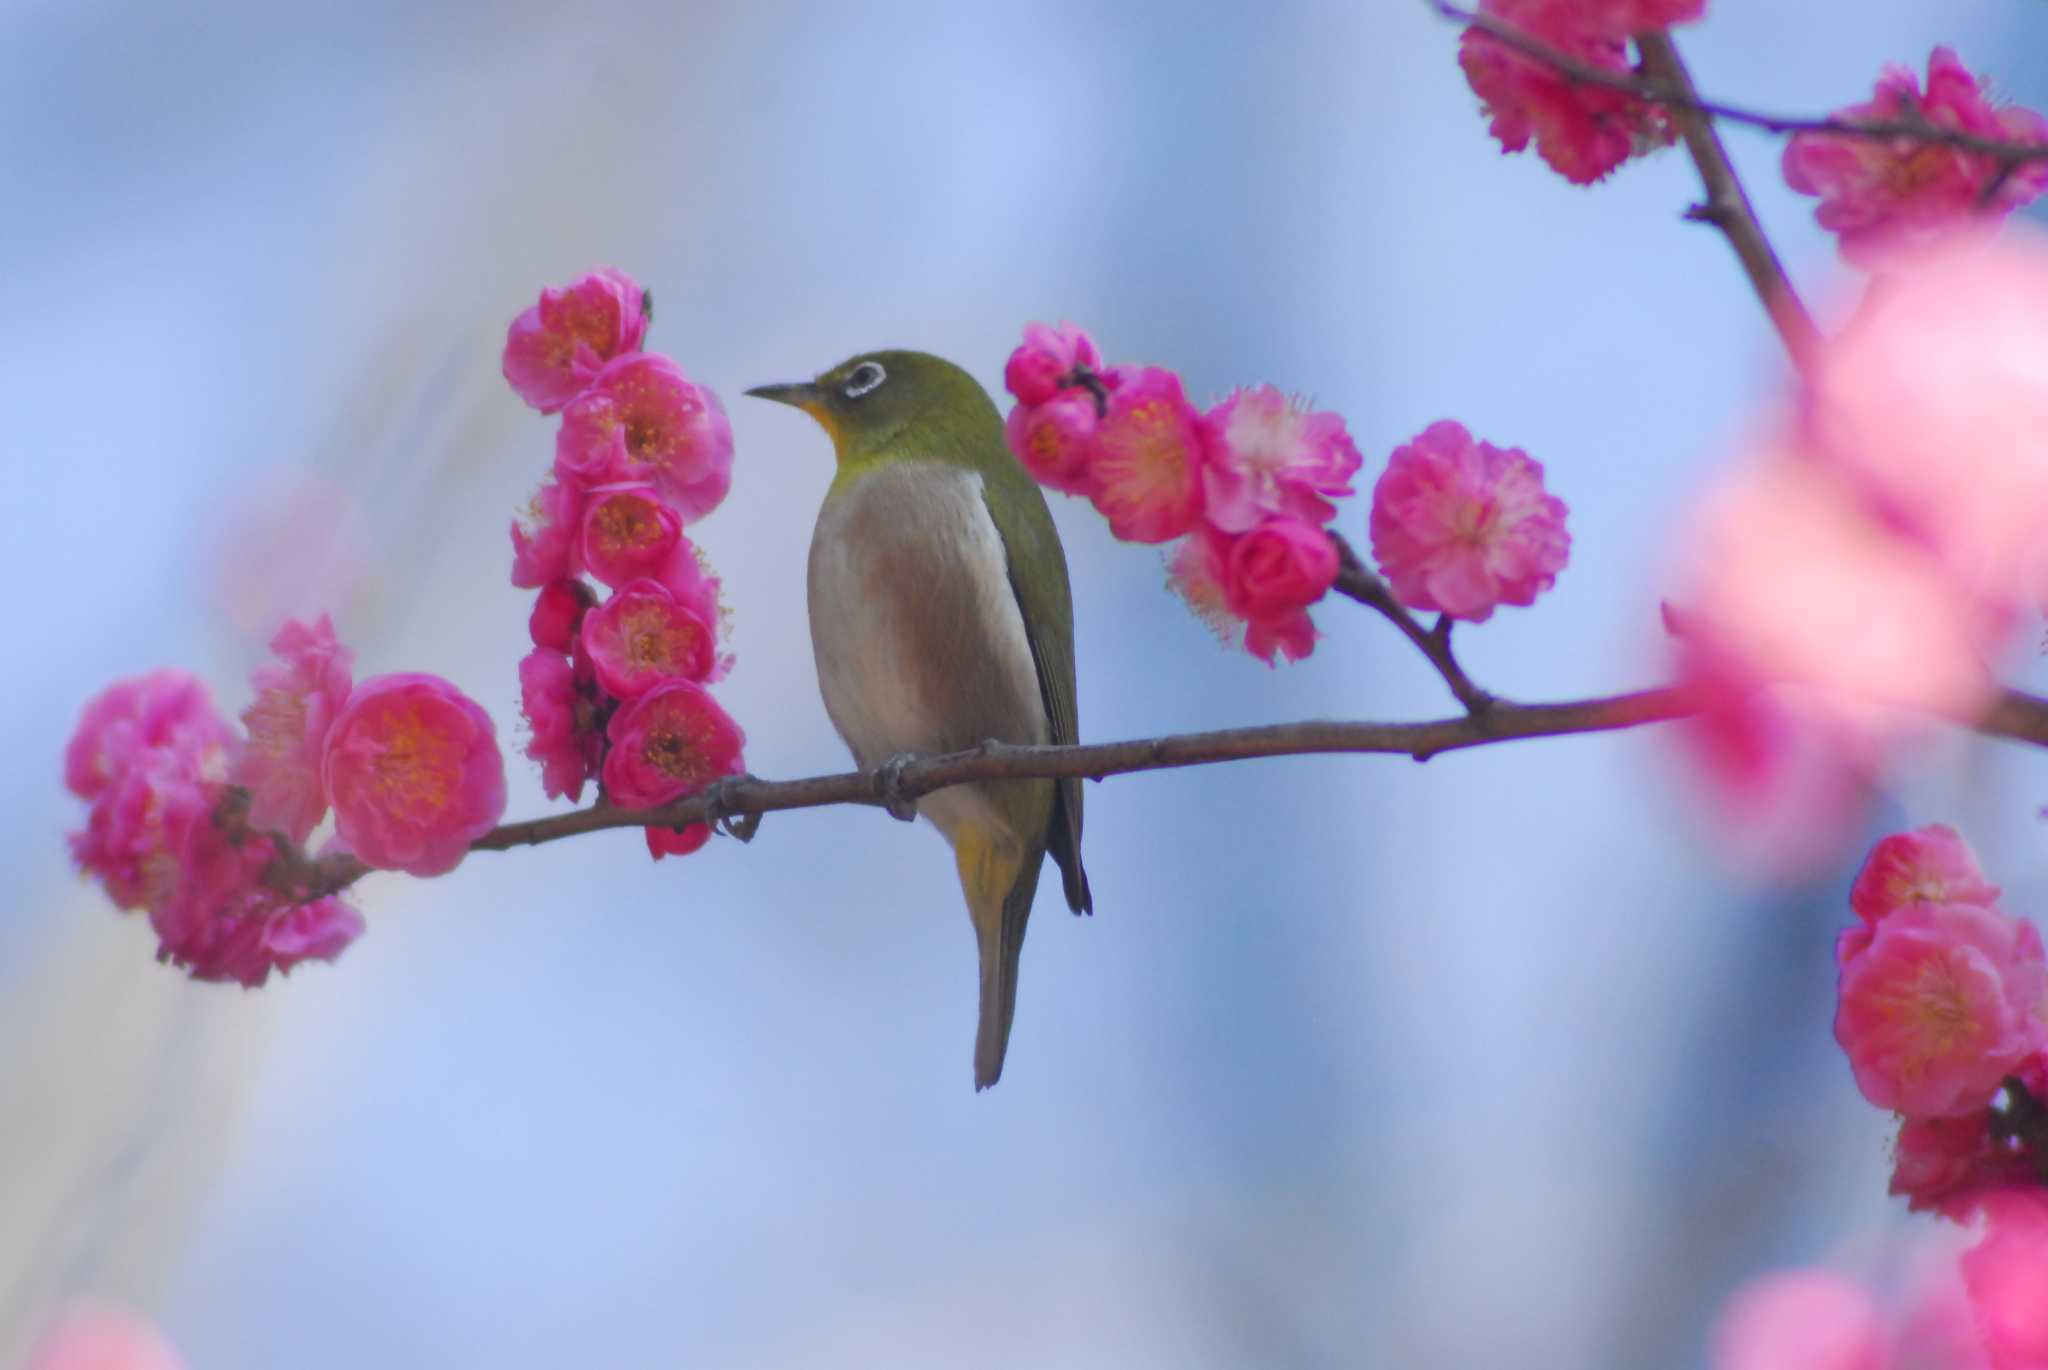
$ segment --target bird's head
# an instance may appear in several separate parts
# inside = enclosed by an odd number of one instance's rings
[[[969,373],[937,356],[916,351],[887,350],[860,354],[806,382],[764,385],[747,390],[745,394],[799,407],[816,419],[831,437],[841,466],[909,449],[938,458],[971,444],[976,437],[999,431],[1000,419],[987,395]]]

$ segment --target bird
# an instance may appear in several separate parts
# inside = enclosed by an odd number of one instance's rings
[[[818,422],[833,443],[837,466],[815,524],[807,564],[808,617],[820,690],[829,718],[861,768],[898,776],[907,756],[965,750],[991,740],[1016,744],[1072,744],[1078,740],[1072,598],[1065,556],[1043,495],[1008,448],[1000,415],[982,386],[965,370],[928,352],[885,350],[859,354],[805,382],[759,385],[746,394],[800,408]],[[1083,805],[1080,779],[984,780],[940,789],[891,812],[929,819],[950,845],[977,942],[980,1010],[972,1063],[977,1093],[1001,1077],[1015,1010],[1020,953],[1045,854],[1059,864],[1066,903],[1076,914],[1093,913],[1093,901],[1081,856]]]

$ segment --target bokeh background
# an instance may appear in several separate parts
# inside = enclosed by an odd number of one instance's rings
[[[1249,6],[110,4],[79,0],[0,13],[0,385],[9,394],[0,610],[10,685],[0,719],[0,1362],[72,1298],[114,1298],[153,1315],[202,1370],[428,1365],[1693,1366],[1726,1292],[1774,1264],[1872,1260],[1915,1227],[1884,1197],[1889,1121],[1863,1103],[1830,1039],[1832,937],[1859,847],[1794,883],[1740,868],[1653,731],[1446,756],[1278,761],[1116,779],[1088,793],[1093,921],[1040,905],[1004,1083],[972,1093],[973,943],[940,841],[863,809],[771,816],[755,841],[653,866],[632,833],[474,859],[444,880],[364,882],[371,933],[342,959],[255,993],[184,982],[67,867],[57,753],[83,698],[113,677],[172,662],[206,674],[231,711],[280,616],[331,609],[364,674],[410,668],[449,675],[488,705],[513,751],[527,597],[508,588],[505,525],[544,471],[552,434],[496,377],[503,325],[545,285],[612,262],[655,289],[653,344],[728,398],[739,447],[732,499],[699,530],[726,583],[739,667],[723,690],[764,776],[842,769],[812,678],[800,577],[829,450],[803,416],[738,397],[882,344],[953,356],[992,386],[1024,320],[1073,318],[1120,358],[1177,366],[1198,398],[1268,379],[1346,414],[1373,477],[1393,446],[1442,416],[1535,454],[1572,507],[1573,562],[1552,595],[1465,636],[1465,660],[1484,684],[1532,700],[1652,684],[1667,546],[1688,499],[1784,381],[1783,359],[1723,242],[1678,220],[1696,185],[1683,154],[1665,153],[1585,192],[1489,141],[1454,62],[1456,32],[1414,0]],[[1082,732],[1092,740],[1312,716],[1419,719],[1447,712],[1439,682],[1383,622],[1333,602],[1314,658],[1277,672],[1224,650],[1168,595],[1156,552],[1114,542],[1089,508],[1054,497],[1076,584]],[[1708,92],[1815,113],[1865,96],[1879,66],[1949,41],[2022,103],[2048,107],[2048,8],[2015,0],[1722,0],[1680,42]],[[2048,909],[2040,757],[1958,738],[1919,756],[1868,829],[1945,819],[1964,826],[2019,909]],[[1825,310],[1852,282],[1776,174],[1777,143],[1737,130],[1732,149],[1795,276]],[[535,774],[512,752],[513,814],[543,812]],[[1363,541],[1363,497],[1338,525]]]

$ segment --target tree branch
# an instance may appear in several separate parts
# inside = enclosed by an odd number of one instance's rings
[[[1573,81],[1614,89],[1675,110],[1689,110],[1779,134],[1809,132],[1880,141],[1901,139],[1953,147],[1989,156],[2010,168],[2048,158],[2048,144],[2008,142],[1938,125],[1917,114],[1896,119],[1856,121],[1838,119],[1775,115],[1702,97],[1688,85],[1671,84],[1653,75],[1649,80],[1587,64],[1498,19],[1443,0],[1423,0],[1439,16],[1480,29],[1517,52],[1549,66]]]
[[[1689,210],[1687,217],[1714,225],[1727,238],[1802,375],[1817,361],[1821,339],[1815,324],[1792,286],[1751,205],[1713,125],[1712,116],[1695,100],[1669,106],[1708,195],[1705,201]],[[1660,31],[1640,34],[1636,40],[1645,69],[1662,86],[1694,96],[1692,80],[1668,34]]]
[[[1417,647],[1436,669],[1460,704],[1472,715],[1492,708],[1496,698],[1470,681],[1450,647],[1451,618],[1443,614],[1433,629],[1427,629],[1396,599],[1384,581],[1366,567],[1345,538],[1332,530],[1329,535],[1339,555],[1339,572],[1332,589],[1384,615]]]
[[[1100,780],[1108,776],[1272,757],[1329,754],[1402,754],[1421,762],[1447,752],[1522,740],[1615,731],[1684,718],[1698,712],[1698,703],[1679,688],[1669,688],[1547,704],[1520,704],[1494,698],[1487,708],[1457,717],[1410,723],[1307,721],[1085,745],[1025,746],[991,742],[962,752],[915,758],[904,765],[892,784],[894,796],[910,800],[951,785],[988,780],[1077,777]],[[783,781],[741,777],[653,810],[628,810],[605,804],[498,826],[471,844],[474,851],[507,850],[615,828],[676,828],[742,816],[843,804],[884,805],[891,790],[886,767]],[[2048,747],[2048,699],[2008,690],[1973,725],[1987,735]],[[370,871],[351,855],[291,862],[291,892],[302,899],[342,891]]]

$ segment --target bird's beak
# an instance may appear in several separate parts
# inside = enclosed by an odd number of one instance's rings
[[[823,393],[817,385],[809,382],[798,382],[761,385],[744,391],[746,395],[789,405],[814,413],[823,401]]]

